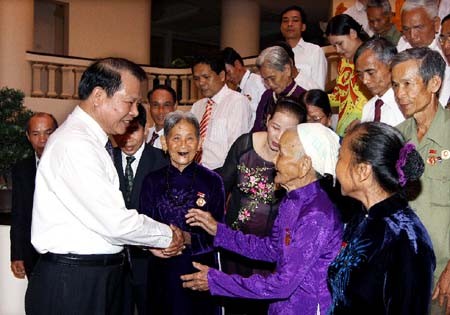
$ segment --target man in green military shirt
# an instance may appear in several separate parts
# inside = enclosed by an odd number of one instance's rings
[[[450,314],[450,302],[445,305],[450,293],[450,135],[450,111],[446,111],[439,103],[438,96],[443,80],[445,68],[445,62],[439,53],[426,47],[408,49],[394,56],[391,65],[393,87],[396,100],[402,112],[407,119],[397,127],[410,142],[414,143],[425,162],[425,171],[420,180],[421,189],[416,198],[410,203],[426,227],[431,237],[436,257],[435,284],[433,299],[440,303],[433,303],[432,314]]]

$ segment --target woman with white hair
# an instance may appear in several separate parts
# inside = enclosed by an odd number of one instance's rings
[[[286,196],[280,203],[279,212],[270,235],[262,238],[230,229],[223,224],[217,223],[209,213],[196,209],[191,209],[187,215],[187,222],[192,226],[200,226],[210,234],[215,236],[214,245],[237,253],[252,259],[272,262],[276,264],[275,272],[265,277],[255,274],[247,278],[236,275],[228,275],[222,272],[194,262],[199,272],[182,276],[185,288],[201,291],[210,290],[212,295],[270,300],[269,314],[305,314],[310,315],[325,314],[331,302],[330,294],[327,288],[326,279],[327,268],[338,252],[341,245],[342,225],[338,211],[322,187],[319,179],[328,174],[334,177],[339,145],[339,138],[333,131],[321,124],[305,123],[283,133],[279,143],[279,153],[275,160],[277,173],[274,181],[287,190]]]

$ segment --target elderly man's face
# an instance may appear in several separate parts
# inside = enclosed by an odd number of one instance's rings
[[[153,120],[155,124],[155,129],[158,131],[162,129],[164,125],[164,120],[167,114],[174,111],[176,107],[175,105],[175,101],[172,96],[170,92],[162,89],[158,89],[153,92],[149,101],[150,109],[150,113]]]
[[[367,15],[369,26],[375,34],[381,34],[388,31],[391,27],[391,15],[389,14],[385,14],[382,7],[371,7],[367,9]]]
[[[446,58],[447,64],[449,64],[450,66],[450,19],[449,19],[442,24],[441,28],[440,39],[440,43],[444,54]]]
[[[283,14],[281,23],[280,28],[281,33],[286,40],[292,39],[293,40],[300,40],[302,32],[305,31],[306,26],[303,22],[299,11],[295,10],[291,10]]]
[[[201,63],[193,66],[193,76],[194,82],[199,89],[203,96],[210,98],[217,94],[221,90],[225,83],[225,72],[223,71],[218,74],[211,69],[210,65]]]
[[[181,171],[193,161],[197,151],[200,150],[201,145],[200,144],[199,138],[196,134],[196,128],[192,124],[185,120],[180,120],[169,132],[169,133],[165,139],[165,145],[168,151],[172,165]]]
[[[29,124],[28,131],[27,129],[26,135],[36,154],[40,158],[42,154],[48,139],[51,134],[52,134],[56,127],[54,124],[53,120],[50,116],[46,115],[44,116],[35,116],[30,119]]]
[[[434,41],[435,35],[439,30],[439,18],[430,18],[426,12],[424,8],[417,8],[409,11],[402,12],[401,20],[402,22],[402,32],[406,39],[409,44],[414,48],[419,47],[427,47]]]
[[[139,124],[135,119],[127,129],[126,133],[122,135],[116,135],[114,138],[120,148],[125,154],[130,156],[135,154],[142,145],[147,136],[146,132],[144,127]]]
[[[431,84],[425,84],[419,73],[419,62],[416,60],[409,60],[395,65],[392,69],[392,85],[397,103],[404,116],[407,118],[411,117],[416,114],[424,112],[432,102],[432,95]]]
[[[275,183],[279,184],[283,186],[296,179],[299,177],[299,157],[303,150],[299,139],[297,133],[295,129],[289,129],[281,136],[279,144],[279,151],[277,156],[275,159],[275,164],[277,173],[274,179]]]
[[[391,75],[390,70],[388,65],[379,60],[376,54],[372,50],[368,49],[361,54],[357,60],[356,65],[356,71],[358,76],[363,83],[370,91],[374,95],[381,96],[390,88],[391,84]]]
[[[284,70],[280,71],[270,66],[263,64],[260,69],[260,74],[264,81],[265,85],[277,94],[282,93],[288,86],[292,81],[290,65],[285,65]]]
[[[94,90],[94,107],[96,111],[95,118],[105,132],[110,135],[123,134],[125,133],[132,120],[138,115],[137,104],[141,97],[140,90],[141,82],[128,71],[121,72],[121,79],[122,83],[120,89],[117,91],[110,97],[106,96],[106,91],[102,90]]]

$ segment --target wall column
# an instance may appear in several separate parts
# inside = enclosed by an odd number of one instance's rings
[[[31,89],[31,66],[26,60],[26,50],[32,50],[33,44],[34,18],[34,0],[28,0],[13,1],[7,0],[0,0],[0,87],[7,86],[11,88],[21,89],[26,95],[30,95]]]
[[[256,0],[222,0],[221,29],[221,49],[222,49],[228,46],[233,48],[243,57],[259,55],[260,31],[260,7]]]

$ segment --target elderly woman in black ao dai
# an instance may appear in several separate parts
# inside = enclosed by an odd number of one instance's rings
[[[358,199],[363,205],[363,211],[347,224],[344,234],[341,251],[328,268],[328,282],[332,297],[332,306],[329,314],[362,314],[423,315],[428,313],[432,287],[433,271],[435,267],[435,258],[430,238],[424,226],[409,205],[403,188],[408,182],[418,180],[424,171],[424,163],[413,144],[406,143],[398,130],[386,124],[370,122],[358,125],[347,132],[340,149],[339,158],[336,168],[336,174],[341,186],[342,194]]]
[[[216,220],[222,221],[224,213],[224,188],[220,176],[195,162],[194,158],[200,146],[199,122],[190,112],[175,111],[167,116],[164,123],[164,137],[162,141],[163,149],[168,151],[170,158],[170,165],[148,175],[143,183],[140,201],[142,212],[158,221],[179,226],[183,231],[186,247],[181,255],[170,258],[151,257],[149,279],[151,302],[151,314],[196,314],[215,314],[217,310],[209,293],[199,292],[183,289],[180,275],[194,272],[192,261],[216,265],[216,257],[212,246],[213,238],[200,228],[191,227],[185,223],[185,215],[190,208],[200,208],[211,213]]]

